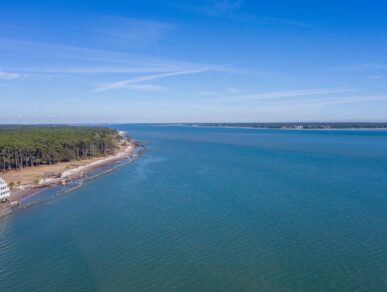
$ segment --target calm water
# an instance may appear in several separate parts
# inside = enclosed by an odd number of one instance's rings
[[[38,291],[80,290],[91,291],[303,291],[387,291],[387,131],[296,131],[143,126],[121,125],[120,129],[127,130],[136,138],[147,142],[147,151],[144,157],[109,174],[88,183],[80,190],[44,205],[21,212],[0,221],[0,291]]]

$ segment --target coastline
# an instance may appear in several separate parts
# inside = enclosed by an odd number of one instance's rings
[[[47,165],[39,167],[27,168],[20,170],[2,174],[2,176],[8,179],[10,178],[20,178],[20,184],[17,188],[12,190],[10,195],[9,202],[0,205],[0,218],[7,215],[12,212],[12,207],[17,207],[21,200],[28,197],[36,195],[49,188],[70,183],[81,178],[86,175],[98,169],[124,160],[135,156],[141,144],[137,141],[133,140],[124,140],[124,143],[119,145],[119,151],[113,155],[96,158],[92,158],[84,160],[59,163],[51,165]],[[47,177],[40,179],[38,183],[31,184],[31,175],[43,177],[48,173],[55,173],[55,177]]]
[[[352,131],[387,131],[387,128],[294,128],[288,127],[280,128],[258,127],[245,127],[239,126],[241,127],[235,126],[212,126],[192,125],[188,125],[189,127],[198,128],[220,128],[235,129],[239,129],[260,130],[288,130],[309,131],[315,131],[319,130],[324,131],[347,131],[345,130]]]

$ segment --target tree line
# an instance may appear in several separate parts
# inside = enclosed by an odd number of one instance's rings
[[[122,139],[116,130],[108,128],[80,127],[50,126],[4,126],[0,128],[0,170],[4,171],[34,166],[51,164],[102,156],[113,154],[117,148],[117,141]]]
[[[286,123],[278,122],[274,122],[272,123],[189,123],[188,125],[200,126],[209,127],[246,127],[275,129],[288,128],[318,129],[387,129],[387,122],[290,122]]]

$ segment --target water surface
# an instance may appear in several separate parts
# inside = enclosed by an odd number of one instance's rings
[[[80,190],[43,205],[20,212],[0,221],[0,291],[36,291],[82,290],[89,291],[258,291],[387,291],[387,131],[301,131],[203,128],[138,125],[120,125],[119,129],[128,131],[131,135],[147,143],[147,150],[144,157],[111,173],[85,184]]]

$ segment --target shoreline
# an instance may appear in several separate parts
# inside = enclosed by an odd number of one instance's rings
[[[43,191],[50,188],[70,183],[98,169],[124,160],[135,156],[139,147],[141,147],[140,142],[133,140],[125,140],[126,146],[120,145],[120,150],[113,155],[97,158],[93,158],[80,161],[65,162],[52,165],[47,165],[40,167],[42,168],[37,167],[33,169],[27,168],[23,170],[16,171],[12,174],[8,173],[9,176],[14,176],[23,177],[23,173],[29,172],[31,173],[43,175],[51,170],[60,171],[54,178],[41,178],[38,184],[33,185],[26,183],[20,185],[17,189],[11,190],[11,194],[7,203],[0,204],[0,218],[11,213],[13,208],[18,206],[21,200],[37,195]]]
[[[192,125],[188,125],[188,127],[199,128],[218,128],[239,129],[246,129],[255,130],[253,129],[260,130],[295,130],[304,131],[302,130],[308,131],[312,130],[317,131],[317,130],[326,131],[332,131],[330,130],[339,131],[347,131],[345,130],[352,131],[387,131],[387,128],[290,128],[284,127],[286,128],[280,128],[250,127],[240,127],[234,126],[236,127],[230,126],[210,126]]]

